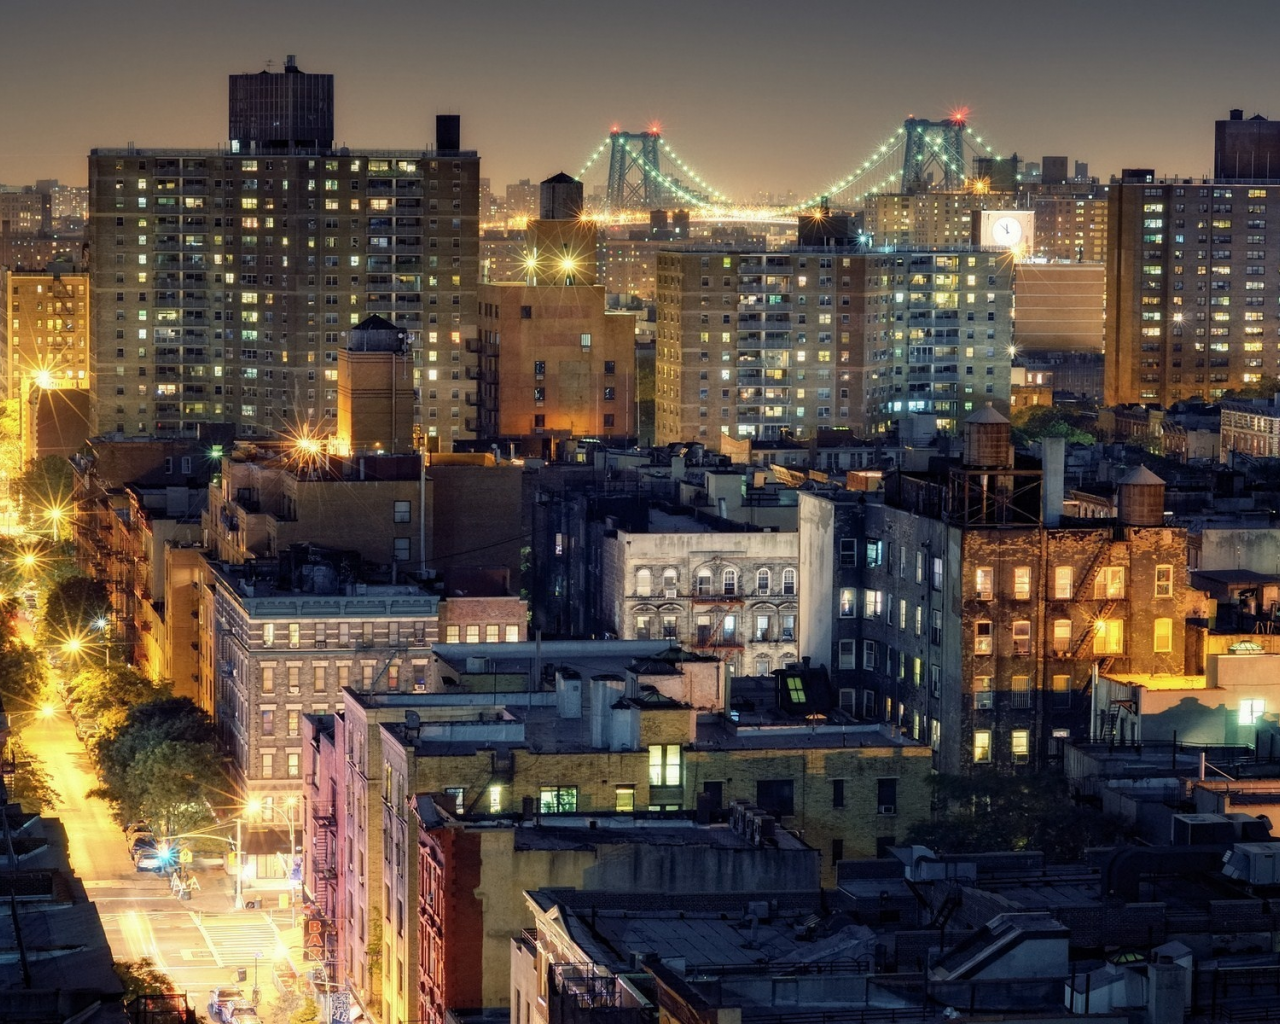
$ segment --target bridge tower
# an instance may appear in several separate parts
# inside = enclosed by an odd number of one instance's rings
[[[658,176],[661,172],[660,155],[660,132],[653,130],[635,133],[614,129],[610,134],[610,159],[606,199],[610,211],[660,209],[668,205],[667,190]]]
[[[958,117],[937,121],[908,117],[904,123],[903,167],[900,190],[904,194],[915,194],[928,188],[928,171],[935,170],[940,172],[940,181],[934,180],[945,191],[962,191],[967,173],[964,140],[965,122]]]

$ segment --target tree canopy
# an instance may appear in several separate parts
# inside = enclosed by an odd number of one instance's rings
[[[41,639],[47,643],[59,645],[74,637],[89,637],[99,621],[110,617],[111,605],[107,589],[103,582],[83,575],[74,575],[58,581],[50,588],[45,604],[45,611],[41,624]]]
[[[214,728],[210,717],[188,698],[165,697],[129,707],[121,724],[112,732],[104,732],[93,748],[103,786],[98,793],[112,802],[121,821],[141,817],[149,821],[158,835],[182,835],[212,822],[211,806],[226,790],[221,757],[216,747]]]
[[[1042,851],[1051,863],[1079,861],[1087,848],[1117,843],[1125,839],[1123,823],[1072,801],[1066,780],[1059,776],[1039,775],[1020,777],[965,777],[941,775],[935,778],[937,804],[944,809],[931,821],[922,823],[909,830],[907,842],[926,846],[940,853],[969,853],[1003,851]]]
[[[80,715],[98,719],[105,732],[115,732],[125,723],[129,709],[137,705],[146,704],[172,695],[172,685],[158,683],[146,677],[130,666],[93,664],[82,665],[71,679],[69,686],[70,694],[80,699]]]
[[[1064,437],[1069,443],[1092,444],[1096,441],[1096,420],[1091,410],[1065,408],[1060,406],[1028,406],[1014,413],[1012,436],[1016,444],[1027,445],[1046,437]]]

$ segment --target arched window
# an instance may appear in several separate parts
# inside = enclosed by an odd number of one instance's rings
[[[696,588],[696,594],[699,596],[709,596],[712,592],[712,574],[710,569],[702,569],[697,573]]]
[[[782,582],[782,593],[785,595],[795,595],[796,591],[796,570],[791,568],[783,569]]]
[[[735,596],[737,592],[738,573],[735,569],[730,568],[725,570],[723,574],[723,594],[727,596]]]
[[[646,568],[637,569],[636,576],[636,586],[635,591],[637,596],[646,597],[651,596],[652,590],[652,573],[650,569]]]
[[[676,596],[678,584],[678,575],[676,569],[672,568],[666,568],[663,574],[663,584],[665,596],[672,597]]]
[[[760,569],[757,574],[757,593],[763,596],[767,596],[770,592],[771,577],[768,569]]]

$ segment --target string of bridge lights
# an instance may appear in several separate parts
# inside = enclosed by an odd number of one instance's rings
[[[691,168],[681,160],[665,139],[659,139],[659,146],[666,151],[667,155],[698,185],[710,194],[711,198],[723,202],[728,202],[728,197],[710,185]]]
[[[633,158],[646,174],[650,175],[661,184],[693,205],[708,209],[712,208],[713,204],[692,194],[678,185],[646,160],[642,154],[637,154],[628,147],[624,146],[629,155]]]
[[[858,182],[868,173],[881,165],[898,146],[905,132],[904,128],[897,128],[892,136],[873,151],[873,155],[851,174],[833,185],[825,192],[816,194],[804,201],[787,208],[786,212],[800,212],[817,205],[824,200],[844,192]],[[878,190],[881,186],[854,198],[862,199]],[[892,181],[895,176],[891,175],[887,181]]]
[[[814,194],[804,201],[785,208],[784,213],[797,213],[815,207],[822,202],[847,191],[888,160],[897,151],[906,134],[906,127],[899,127],[883,142],[873,149],[871,156],[844,178],[836,182],[826,191]],[[706,209],[715,209],[716,203],[693,195],[628,147],[624,147],[629,155],[644,172],[693,205]],[[669,158],[697,185],[708,193],[712,199],[726,205],[731,201],[682,160],[665,139],[659,139],[659,145]],[[997,161],[1003,160],[991,144],[966,125],[962,132],[970,146],[992,156]],[[589,155],[578,174],[580,180],[612,145],[612,138],[607,136]],[[953,163],[928,130],[922,127],[917,129],[932,152],[949,169]],[[883,190],[902,178],[901,172],[894,172],[867,190],[853,197],[854,201],[860,201]]]

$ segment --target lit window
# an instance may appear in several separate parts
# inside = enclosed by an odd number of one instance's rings
[[[633,813],[635,809],[635,785],[620,785],[615,787],[615,813]]]
[[[564,813],[576,813],[578,792],[576,786],[540,786],[539,803],[540,812],[545,814]]]
[[[1073,566],[1056,566],[1054,572],[1054,600],[1071,600],[1073,596]]]
[[[974,735],[973,757],[974,763],[991,763],[991,732],[987,730],[975,730]]]
[[[1014,571],[1014,599],[1019,600],[1029,600],[1031,595],[1031,570],[1029,566],[1015,566]]]
[[[275,625],[272,623],[265,623],[263,626],[263,647],[269,647],[274,644],[275,634]]]
[[[839,613],[841,617],[852,617],[857,615],[857,588],[843,588],[840,590],[839,609]]]
[[[975,587],[977,600],[990,601],[994,596],[994,571],[992,567],[978,567],[975,571]]]
[[[979,655],[989,655],[993,653],[993,641],[992,622],[988,620],[982,620],[975,623],[975,639],[974,654]]]
[[[1169,618],[1158,618],[1154,620],[1153,649],[1154,653],[1168,653],[1172,651],[1173,631],[1173,620]]]
[[[1120,600],[1124,598],[1125,592],[1125,571],[1123,567],[1104,567],[1099,572],[1094,584],[1094,600]]]
[[[646,568],[637,569],[636,576],[636,596],[645,597],[651,596],[652,588],[652,571]]]
[[[1058,654],[1066,654],[1070,649],[1072,634],[1072,624],[1070,619],[1058,619],[1053,621],[1053,651]]]
[[[677,744],[656,744],[649,747],[649,785],[654,786],[681,786],[681,747]]]
[[[1094,626],[1094,635],[1093,650],[1095,654],[1114,655],[1123,654],[1124,620],[1098,620]]]
[[[1173,565],[1156,565],[1155,598],[1165,598],[1173,596]]]
[[[1015,763],[1026,762],[1029,756],[1029,730],[1016,729],[1011,731],[1011,749],[1012,759]]]
[[[1244,699],[1240,701],[1238,715],[1239,725],[1253,725],[1265,713],[1265,701],[1261,699]]]

